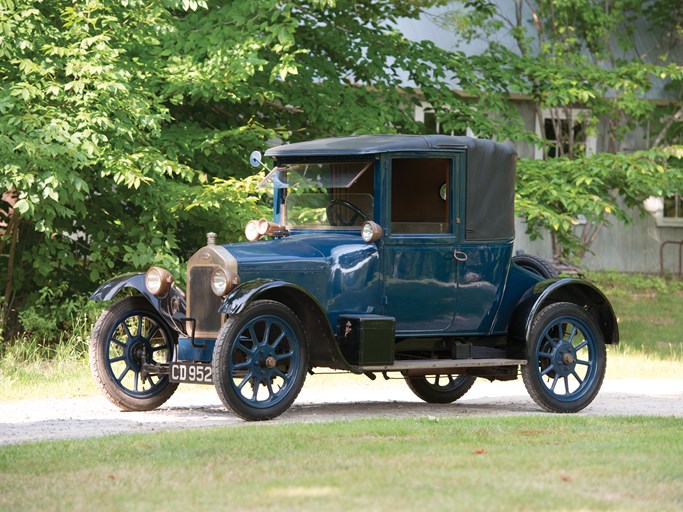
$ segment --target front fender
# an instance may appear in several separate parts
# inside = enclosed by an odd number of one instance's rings
[[[223,301],[218,311],[227,315],[237,315],[252,301],[264,291],[269,289],[287,285],[295,286],[284,281],[277,281],[270,279],[253,279],[255,280],[243,283],[228,294]]]
[[[346,361],[341,353],[325,310],[314,296],[304,289],[292,283],[279,280],[258,279],[242,284],[230,293],[219,308],[219,312],[229,315],[237,315],[250,303],[255,300],[262,299],[274,300],[283,304],[291,309],[302,323],[307,339],[311,366],[327,367],[346,370],[355,373],[359,372]]]
[[[602,292],[592,283],[585,280],[573,278],[561,278],[541,281],[531,288],[518,304],[513,314],[509,329],[509,336],[521,341],[528,339],[534,317],[546,305],[555,302],[568,302],[576,304],[584,308],[595,320],[602,332],[605,342],[609,344],[618,344],[619,336],[617,320],[610,302]]]
[[[186,316],[186,308],[185,293],[174,284],[170,289],[165,296],[159,298],[150,293],[146,286],[144,273],[128,273],[116,277],[103,284],[90,296],[90,300],[97,301],[105,301],[110,300],[116,296],[123,288],[133,288],[142,294],[154,308],[158,311],[171,327],[181,334],[186,335],[184,327],[184,322],[180,321]]]

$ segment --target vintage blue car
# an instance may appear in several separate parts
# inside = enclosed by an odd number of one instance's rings
[[[273,188],[274,218],[249,221],[245,231],[248,242],[221,245],[210,232],[206,243],[187,263],[187,293],[179,288],[168,271],[157,267],[112,279],[93,293],[93,300],[110,300],[126,287],[136,291],[108,307],[95,325],[90,350],[92,372],[105,396],[123,410],[149,410],[164,404],[181,382],[214,384],[224,405],[246,420],[267,420],[284,413],[298,396],[308,372],[316,368],[333,368],[375,378],[375,374],[401,376],[417,396],[430,403],[451,403],[464,395],[477,377],[493,380],[515,380],[520,373],[532,398],[548,412],[577,412],[591,403],[601,387],[606,368],[606,343],[618,344],[618,324],[609,301],[592,283],[574,278],[559,278],[550,264],[532,256],[513,256],[516,153],[511,147],[487,140],[447,136],[371,135],[322,139],[270,148],[264,155],[274,158],[274,166],[261,185]],[[251,157],[253,165],[264,165],[257,151]]]

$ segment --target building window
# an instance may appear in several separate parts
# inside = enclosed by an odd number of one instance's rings
[[[643,206],[645,210],[653,216],[658,227],[683,227],[683,194],[676,194],[665,198],[659,197],[651,197],[644,201]]]
[[[555,109],[542,109],[542,126],[537,118],[536,127],[536,134],[549,142],[548,148],[535,148],[535,159],[543,159],[545,150],[548,158],[589,156],[595,153],[597,149],[597,137],[588,134],[586,130],[588,111],[584,109],[574,109],[557,108]]]
[[[572,127],[569,126],[569,120],[565,119],[555,120],[548,118],[544,118],[544,134],[546,139],[552,144],[548,151],[548,155],[551,159],[563,156],[569,156],[570,152],[570,141],[573,141],[575,146],[585,146],[586,135],[583,127],[583,123],[579,122],[574,122]],[[558,131],[561,133],[558,138]],[[570,129],[574,132],[570,134]]]
[[[426,129],[426,133],[431,134],[445,134],[449,135],[474,137],[474,133],[468,128],[466,130],[445,132],[442,127],[436,116],[435,110],[427,102],[422,102],[421,106],[415,106],[414,117],[415,121],[423,123]]]
[[[675,195],[665,198],[663,204],[663,218],[672,220],[683,221],[683,195],[679,194],[675,194]]]

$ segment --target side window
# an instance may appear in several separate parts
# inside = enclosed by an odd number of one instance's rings
[[[391,161],[391,187],[392,191],[391,232],[397,234],[445,234],[451,232],[449,209],[451,202],[451,160],[446,158],[398,158]]]

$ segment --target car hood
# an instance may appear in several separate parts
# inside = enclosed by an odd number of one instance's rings
[[[294,234],[288,237],[272,240],[229,244],[224,246],[237,260],[240,272],[256,265],[262,271],[268,268],[280,268],[284,266],[301,270],[305,267],[312,270],[331,265],[348,253],[369,252],[376,251],[374,244],[366,244],[361,239],[359,233],[313,233],[308,232]]]

